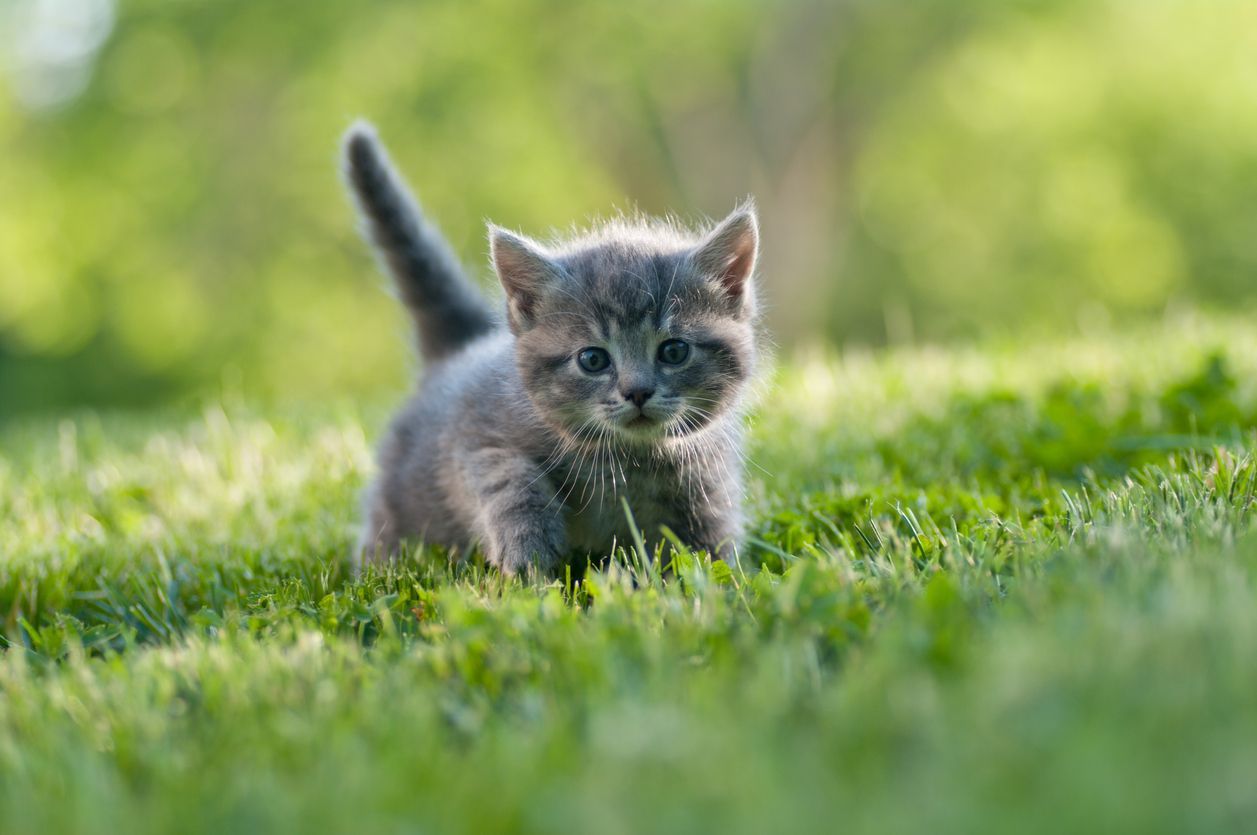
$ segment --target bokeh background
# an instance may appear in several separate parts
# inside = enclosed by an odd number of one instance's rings
[[[85,406],[141,405],[229,390],[258,398],[368,397],[402,388],[411,365],[403,321],[357,235],[335,166],[338,136],[355,116],[371,118],[455,247],[487,279],[484,219],[538,234],[620,208],[718,217],[748,193],[761,205],[769,323],[783,349],[829,342],[840,347],[1103,328],[1184,308],[1245,308],[1257,297],[1257,6],[1250,0],[642,0],[418,0],[346,3],[337,0],[0,0],[0,415]]]

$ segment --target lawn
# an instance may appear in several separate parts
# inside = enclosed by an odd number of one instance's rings
[[[0,426],[0,728],[0,832],[692,832],[1179,832],[1248,829],[1257,815],[1257,537],[1251,521],[1257,488],[1257,326],[1252,319],[1190,317],[1136,330],[1049,341],[784,357],[760,395],[752,430],[752,539],[737,570],[684,554],[669,578],[637,553],[577,584],[521,585],[473,563],[450,567],[439,552],[420,553],[403,566],[353,580],[345,562],[386,403],[263,406],[229,400],[147,414],[70,415]]]

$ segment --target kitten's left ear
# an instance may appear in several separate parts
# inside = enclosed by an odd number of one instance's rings
[[[702,274],[717,282],[742,311],[749,311],[751,304],[750,285],[758,253],[758,223],[754,205],[747,202],[736,209],[708,234],[693,254],[694,262]]]
[[[534,324],[535,315],[542,296],[548,287],[562,280],[564,273],[562,268],[550,259],[540,245],[527,238],[491,224],[489,230],[491,254],[494,268],[506,293],[509,324],[516,333],[526,330]]]

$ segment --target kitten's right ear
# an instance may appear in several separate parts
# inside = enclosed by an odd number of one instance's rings
[[[699,245],[692,257],[702,273],[714,280],[722,288],[742,315],[753,314],[754,295],[750,287],[758,254],[759,239],[757,215],[753,203],[747,202],[737,208],[714,228]]]
[[[563,270],[549,258],[540,245],[527,238],[496,226],[489,225],[490,246],[493,265],[507,296],[509,325],[517,332],[531,327],[542,295],[546,288],[561,280],[564,274]]]

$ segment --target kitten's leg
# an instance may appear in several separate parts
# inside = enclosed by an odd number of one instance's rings
[[[505,573],[514,574],[532,569],[544,574],[552,573],[560,564],[567,548],[565,527],[553,485],[548,477],[531,461],[510,450],[482,449],[467,454],[464,464],[465,483],[477,502],[478,534],[489,562]]]
[[[693,548],[708,551],[712,557],[733,565],[737,565],[737,549],[741,546],[744,533],[744,520],[741,504],[742,486],[739,472],[722,473],[723,478],[713,478],[710,473],[700,476],[691,486],[688,504],[681,516],[684,520],[680,530],[674,531],[680,540]]]
[[[676,532],[681,541],[695,549],[708,551],[713,558],[733,565],[737,565],[737,550],[741,544],[743,529],[740,514],[727,511],[717,512],[704,508],[699,511],[700,519],[692,520],[688,531]]]
[[[385,562],[395,557],[399,549],[400,541],[395,520],[392,513],[384,501],[378,484],[371,486],[365,505],[365,520],[353,561],[355,571],[360,572],[367,564]]]

